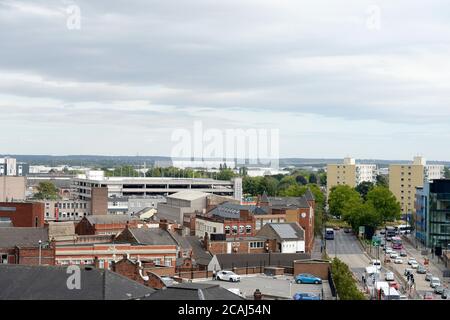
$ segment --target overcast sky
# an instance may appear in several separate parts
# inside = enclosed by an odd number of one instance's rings
[[[358,158],[409,159],[419,153],[431,160],[450,160],[450,1],[364,0],[329,1],[271,0],[164,0],[91,1],[41,0],[19,1],[0,0],[0,154],[45,154],[170,155],[174,144],[170,137],[177,128],[192,130],[195,120],[201,120],[204,127],[222,130],[233,128],[280,129],[280,157],[325,158],[351,156]],[[81,23],[77,30],[75,11],[66,11],[73,5],[80,9]]]

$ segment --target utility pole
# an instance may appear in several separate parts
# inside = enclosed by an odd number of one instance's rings
[[[43,241],[39,240],[39,263],[37,264],[41,265],[41,250],[42,242]]]

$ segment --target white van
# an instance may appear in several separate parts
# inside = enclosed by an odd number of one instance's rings
[[[372,262],[372,266],[376,267],[378,270],[381,270],[381,261],[376,259],[373,259]]]

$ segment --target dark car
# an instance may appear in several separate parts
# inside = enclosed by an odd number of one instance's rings
[[[444,299],[448,299],[450,295],[450,289],[444,289],[441,295],[441,298]]]
[[[444,287],[440,286],[436,286],[434,289],[434,293],[438,294],[442,294],[444,290]]]
[[[350,233],[350,228],[344,228],[344,233]]]
[[[416,268],[418,269],[415,271],[419,274],[426,274],[427,272],[427,271],[424,266],[420,265]]]
[[[400,256],[402,257],[406,257],[407,255],[408,254],[404,251],[400,251]]]

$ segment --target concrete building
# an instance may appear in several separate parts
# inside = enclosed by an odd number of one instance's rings
[[[191,190],[187,191],[183,191],[167,196],[165,203],[158,203],[157,210],[157,216],[161,219],[165,219],[176,222],[181,223],[184,221],[184,215],[187,214],[198,213],[202,213],[206,212],[207,204],[207,198],[209,194],[207,193],[196,191]]]
[[[417,240],[429,247],[441,246],[449,250],[450,240],[450,179],[438,179],[430,182],[426,181],[423,187],[417,187],[416,200],[416,209],[414,223],[415,221],[415,235]]]
[[[444,175],[445,167],[444,165],[431,164],[427,164],[426,166],[425,164],[425,176],[428,181],[429,181],[446,178],[445,177],[445,173]]]
[[[294,222],[292,223],[271,223],[265,224],[261,230],[257,234],[258,238],[259,237],[265,238],[269,240],[276,240],[276,252],[287,253],[305,253],[305,232],[301,226],[298,223]]]
[[[423,185],[425,177],[425,170],[426,162],[424,158],[419,156],[415,156],[413,162],[414,163],[396,164],[389,165],[389,188],[396,197],[401,206],[402,213],[408,215],[414,213],[415,209],[414,202],[415,204],[415,198],[416,188]]]
[[[358,185],[363,182],[369,182],[376,183],[377,167],[375,164],[356,164],[355,159],[347,157],[344,159],[342,164],[327,164],[327,194],[328,196],[332,187],[340,185],[347,185],[352,187],[356,187]]]
[[[26,196],[26,177],[8,176],[0,176],[0,202],[15,201],[21,201],[25,200]]]
[[[65,199],[60,200],[44,200],[39,202],[44,203],[45,207],[44,217],[46,221],[80,221],[83,217],[91,214],[91,205],[89,201],[77,200]]]
[[[0,176],[4,175],[9,176],[26,176],[29,172],[29,165],[25,163],[21,162],[16,162],[18,161],[14,158],[8,157],[2,157],[4,158],[0,158]]]

